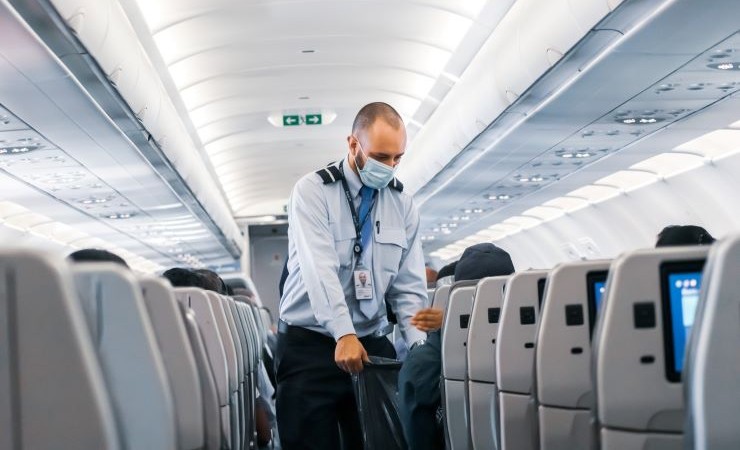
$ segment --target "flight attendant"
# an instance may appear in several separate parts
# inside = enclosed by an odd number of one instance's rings
[[[400,115],[387,103],[371,103],[361,109],[354,120],[346,158],[317,172],[306,175],[295,184],[289,203],[289,245],[288,274],[280,306],[277,365],[277,417],[281,443],[284,449],[340,449],[362,449],[361,434],[350,374],[359,373],[371,355],[395,358],[395,348],[385,336],[391,331],[386,312],[386,301],[395,314],[407,345],[412,349],[425,344],[426,334],[413,326],[411,320],[427,301],[425,269],[419,233],[419,216],[411,196],[403,192],[403,186],[394,176],[395,169],[406,149],[406,130]]]

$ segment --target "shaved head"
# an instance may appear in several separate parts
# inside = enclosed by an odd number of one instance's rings
[[[396,130],[404,126],[403,121],[400,115],[393,107],[386,103],[382,102],[374,102],[364,106],[358,113],[353,123],[352,134],[357,135],[368,130],[378,119],[382,119],[386,123]]]

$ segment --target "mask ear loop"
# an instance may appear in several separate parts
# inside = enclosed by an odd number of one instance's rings
[[[362,146],[359,139],[357,137],[353,136],[355,139],[359,148],[360,154],[361,152],[364,156],[364,150],[363,152]],[[355,153],[354,157],[354,161],[356,165],[358,171],[364,169],[365,163],[361,168],[359,164],[358,163],[357,158]]]

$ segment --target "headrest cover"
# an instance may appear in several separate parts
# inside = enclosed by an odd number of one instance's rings
[[[481,279],[487,277],[509,275],[515,271],[510,255],[505,251],[491,243],[480,243],[467,248],[463,253],[455,268],[455,281],[472,280]]]

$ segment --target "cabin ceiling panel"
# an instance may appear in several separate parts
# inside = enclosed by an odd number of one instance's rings
[[[355,112],[363,105],[376,100],[390,103],[410,122],[423,102],[429,108],[430,93],[445,95],[439,80],[451,58],[472,28],[478,41],[498,22],[492,12],[482,24],[476,19],[489,2],[485,0],[451,2],[439,0],[377,1],[355,0],[284,1],[198,0],[119,0],[137,30],[142,20],[164,69],[160,76],[170,79],[188,117],[212,163],[235,216],[279,213],[283,210],[264,211],[265,204],[283,205],[292,186],[300,176],[342,156]],[[322,114],[322,126],[282,127],[282,115]],[[260,207],[252,210],[245,194],[259,191]],[[237,178],[239,171],[255,168],[267,176]],[[507,9],[502,6],[495,10],[499,16]],[[133,4],[138,14],[130,13]],[[269,158],[257,157],[266,152]]]

